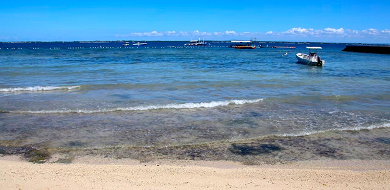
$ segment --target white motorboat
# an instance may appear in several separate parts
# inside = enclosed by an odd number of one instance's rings
[[[137,42],[138,43],[134,43],[133,46],[142,46],[147,45],[147,43],[143,43]]]
[[[190,43],[183,44],[186,46],[206,46],[210,45],[208,43],[204,41],[204,38],[202,42],[200,39],[200,38],[197,40],[191,40]]]
[[[317,55],[317,51],[318,49],[322,49],[322,47],[307,47],[305,48],[309,49],[309,55],[302,53],[297,53],[296,56],[299,63],[308,64],[306,65],[315,66],[322,66],[325,64],[325,60],[323,60]]]

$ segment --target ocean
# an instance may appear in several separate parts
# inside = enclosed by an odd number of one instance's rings
[[[213,41],[209,47],[184,47],[185,42],[148,42],[147,46],[123,46],[123,42],[50,42],[0,43],[0,153],[6,154],[18,147],[33,147],[53,153],[82,154],[102,154],[115,157],[143,157],[149,149],[148,157],[173,157],[183,159],[226,159],[241,160],[251,156],[257,159],[285,161],[307,159],[333,158],[338,159],[390,159],[390,55],[347,52],[341,51],[347,44],[285,43],[262,43],[262,47],[285,46],[294,46],[296,49],[276,48],[258,48],[251,50],[241,50],[229,48],[230,43]],[[323,68],[297,64],[295,53],[308,53],[307,46],[319,46],[324,48],[317,53],[326,62]],[[207,151],[196,149],[207,144]],[[311,155],[301,156],[306,152],[312,151]],[[225,147],[221,153],[221,143]],[[160,151],[168,147],[170,151]]]

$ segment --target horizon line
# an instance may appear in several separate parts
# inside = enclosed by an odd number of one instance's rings
[[[36,40],[38,41],[30,40],[27,41],[0,41],[0,43],[66,43],[85,42],[89,43],[94,42],[100,42],[104,43],[115,42],[125,42],[129,41],[138,42],[142,41],[147,42],[188,42],[188,40],[64,40],[44,41]],[[390,43],[374,43],[354,42],[331,42],[311,41],[288,41],[280,40],[282,41],[274,40],[267,41],[265,40],[251,40],[252,42],[257,43],[293,43],[298,44],[303,43],[301,44],[309,43],[330,44],[377,44],[390,45]],[[204,41],[211,42],[230,42],[234,40],[206,40]]]

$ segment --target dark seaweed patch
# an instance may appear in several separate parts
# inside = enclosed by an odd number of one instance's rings
[[[386,144],[390,144],[390,138],[384,137],[379,137],[381,138],[376,138],[375,141]]]
[[[378,150],[378,154],[388,159],[390,158],[390,150],[386,149],[381,149],[383,150]]]
[[[72,147],[79,147],[85,145],[85,143],[78,141],[69,141],[71,142],[67,143],[67,146]]]
[[[23,154],[31,150],[33,148],[29,147],[12,147],[4,146],[0,146],[0,154],[6,155]]]
[[[261,117],[264,115],[256,112],[250,112],[248,115],[252,117]]]
[[[45,149],[41,149],[30,146],[13,147],[1,146],[0,147],[0,154],[7,155],[12,155],[19,154],[21,155],[30,162],[37,163],[42,163],[46,162],[46,160],[50,158],[50,156],[49,152]]]
[[[72,163],[72,159],[62,158],[58,159],[55,163],[59,163],[68,164]]]
[[[192,149],[193,150],[189,150],[185,151],[185,155],[193,160],[197,159],[195,158],[200,158],[204,157],[205,151]]]
[[[337,152],[336,150],[332,148],[327,148],[329,149],[323,150],[318,151],[318,154],[324,157],[329,157],[336,158],[337,156],[336,157]]]
[[[235,154],[244,155],[256,155],[267,154],[275,151],[279,151],[283,149],[279,146],[274,144],[259,144],[253,143],[235,144],[236,143],[232,144],[229,150],[233,153]]]
[[[42,163],[46,162],[47,159],[50,158],[50,153],[45,150],[31,149],[31,150],[24,154],[24,156],[29,162],[38,163]]]

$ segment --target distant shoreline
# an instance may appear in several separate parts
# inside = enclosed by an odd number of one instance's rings
[[[134,42],[187,42],[190,40],[119,40],[109,41],[99,40],[95,40],[93,41],[10,41],[8,42],[4,41],[0,41],[0,43],[8,44],[11,43],[113,43]],[[281,41],[252,41],[255,43],[272,43],[293,44],[336,44],[357,45],[363,45],[361,46],[368,45],[376,45],[380,46],[381,45],[386,46],[390,45],[390,44],[369,43],[350,43],[330,42],[301,42]],[[206,42],[223,43],[231,43],[231,40],[205,40]]]

